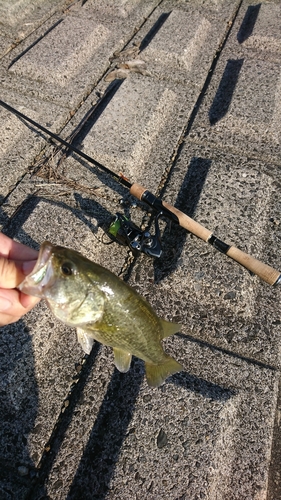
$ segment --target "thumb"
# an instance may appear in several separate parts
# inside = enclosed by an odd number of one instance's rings
[[[22,282],[28,272],[30,272],[35,263],[35,261],[28,262],[29,266],[27,268],[26,263],[13,261],[14,260],[9,260],[3,257],[0,257],[0,288],[10,289],[15,288]]]

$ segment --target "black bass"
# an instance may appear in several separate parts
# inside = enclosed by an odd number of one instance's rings
[[[139,295],[135,290],[107,269],[89,260],[76,251],[44,242],[41,247],[36,265],[31,274],[26,277],[19,287],[22,292],[31,295],[45,299],[53,314],[63,322],[72,327],[76,327],[78,340],[85,352],[89,354],[95,340],[113,348],[116,367],[122,372],[128,372],[133,354],[145,362],[147,382],[151,386],[157,387],[170,375],[182,370],[182,366],[163,351],[161,340],[179,331],[180,325],[160,319],[146,300]]]

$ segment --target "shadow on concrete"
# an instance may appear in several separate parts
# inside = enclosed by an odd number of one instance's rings
[[[230,59],[227,63],[218,88],[212,104],[209,111],[209,121],[211,125],[214,125],[226,115],[230,106],[232,99],[239,77],[240,72],[243,65],[244,59],[240,59],[234,60]]]
[[[21,57],[22,57],[30,50],[35,46],[45,37],[60,24],[63,20],[63,18],[62,18],[57,21],[49,28],[48,28],[46,32],[40,36],[31,44],[17,56],[12,60],[8,67],[9,70]]]
[[[210,343],[205,340],[200,339],[184,333],[176,333],[175,336],[183,339],[188,342],[195,343],[203,348],[207,348],[206,347],[210,349],[214,352],[218,352],[230,357],[241,360],[246,363],[255,365],[265,369],[276,371],[276,368],[272,365],[267,364],[260,361],[237,353],[225,348],[220,347],[214,344]],[[224,310],[218,310],[219,317],[224,317]]]
[[[177,197],[175,204],[176,207],[190,217],[194,216],[211,164],[211,160],[204,158],[194,157],[191,161]],[[178,266],[178,261],[185,245],[188,233],[187,230],[174,223],[168,223],[162,237],[162,241],[163,253],[160,259],[154,260],[154,277],[156,284],[173,272]]]
[[[79,499],[104,500],[107,495],[124,440],[131,433],[130,424],[144,374],[144,363],[134,357],[129,373],[123,374],[115,369],[99,412],[93,427],[89,440],[67,496],[67,500]],[[24,495],[26,500],[46,498],[46,486],[50,472],[63,442],[67,430],[74,416],[77,403],[82,394],[90,373],[93,369],[100,345],[96,342],[93,349],[83,366],[79,379],[68,397],[69,405],[66,411],[62,413],[49,439],[50,451],[44,452],[36,471],[29,456],[24,458],[29,461],[34,480],[29,475],[25,485],[29,487],[29,493]],[[18,362],[20,376],[23,380],[15,380],[14,391],[28,378],[25,388],[27,396],[18,395],[18,403],[23,411],[19,421],[17,412],[15,430],[12,415],[10,415],[8,424],[10,431],[6,430],[4,419],[2,423],[3,437],[13,452],[15,443],[32,432],[37,410],[38,393],[33,370],[32,345],[26,351],[29,360],[27,364],[22,362],[22,350],[10,349],[16,359],[6,360],[9,364]],[[64,203],[33,196],[26,200],[19,210],[6,226],[6,232],[10,237],[16,235],[41,200],[68,209],[93,231],[97,228],[92,226],[83,211],[91,210],[100,221],[109,216],[108,212],[96,202],[82,198],[80,194],[75,194],[81,210],[71,207]],[[177,205],[192,213],[196,207],[212,161],[200,158],[194,158],[177,200]],[[170,378],[170,382],[174,383],[207,398],[224,401],[233,396],[232,392],[197,377],[182,372]],[[3,461],[8,462],[8,449],[3,441],[2,448],[7,450],[3,455]],[[22,498],[18,488],[13,498]],[[26,342],[31,342],[27,331],[25,331]],[[24,444],[19,443],[20,452]],[[34,247],[37,243],[31,240]],[[9,336],[10,340],[16,336]],[[17,466],[22,464],[17,461]],[[22,333],[18,336],[22,339]]]
[[[123,79],[117,79],[110,83],[105,92],[103,96],[85,115],[77,126],[69,136],[66,140],[74,146],[79,149],[82,145],[85,138],[99,118],[114,96],[119,89],[123,82]],[[69,150],[68,150],[66,157],[73,153]]]
[[[36,207],[40,199],[38,196],[31,196],[27,197],[19,208],[13,215],[10,219],[4,215],[4,221],[6,218],[6,223],[4,222],[2,232],[11,238],[14,238],[27,220]],[[32,238],[27,234],[23,231],[22,235],[24,239],[23,243],[35,249],[38,249],[38,243]]]
[[[6,197],[0,196],[0,223],[2,227],[1,232],[5,234],[11,238],[14,238],[22,224],[27,220],[28,215],[22,214],[20,209],[18,209],[11,219],[5,212],[5,206],[1,206],[6,202]],[[26,199],[22,206],[23,207],[28,207],[28,214],[32,212],[37,204],[32,197]],[[30,236],[25,233],[23,233],[26,240],[22,242],[33,248],[38,249],[38,244]],[[12,222],[16,218],[16,225]]]
[[[50,436],[40,461],[36,477],[31,486],[29,493],[24,500],[44,499],[45,484],[47,480],[62,444],[67,430],[70,424],[75,412],[77,404],[82,395],[89,376],[94,367],[95,362],[101,345],[96,341],[89,356],[85,356],[86,361],[83,365],[80,373],[68,396],[69,405],[60,416]]]
[[[37,206],[42,201],[47,204],[60,207],[69,211],[85,225],[95,234],[100,226],[104,224],[109,224],[112,219],[112,214],[105,209],[104,207],[94,200],[85,198],[79,193],[74,193],[74,197],[79,205],[81,209],[70,206],[66,202],[50,200],[42,195],[33,195],[27,198],[16,213],[6,223],[3,228],[2,232],[11,238],[14,238],[18,233],[20,229],[29,218]],[[29,235],[22,231],[21,234],[21,239],[23,243],[33,248],[38,249],[40,245],[32,239]],[[98,225],[92,224],[87,215],[92,215],[94,214],[98,221]]]
[[[31,337],[23,319],[15,323],[1,328],[0,341],[0,394],[1,398],[0,421],[0,499],[10,500],[26,498],[32,480],[36,474],[36,470],[33,459],[29,456],[28,445],[28,434],[37,431],[34,427],[38,406],[38,388],[34,370],[34,357]],[[11,238],[16,236],[20,228],[37,205],[38,200],[31,197],[23,205],[24,211],[19,210],[12,219],[7,216],[2,206],[0,210],[0,218],[4,227],[2,232]],[[37,249],[39,244],[23,231],[22,236],[22,243],[26,244],[33,248]],[[5,202],[5,198],[1,197],[1,203]]]
[[[180,372],[171,377],[175,385],[179,385],[184,388],[206,398],[214,401],[218,401],[225,402],[234,396],[235,396],[235,392],[233,390],[227,389],[198,377],[191,375],[186,372]]]
[[[128,432],[128,427],[132,418],[135,404],[144,375],[143,367],[138,360],[133,358],[131,368],[128,373],[122,374],[115,368],[105,396],[95,423],[92,430],[88,443],[75,475],[69,492],[67,496],[67,500],[81,498],[95,500],[103,500],[108,492],[110,479],[113,475],[116,462],[117,462],[122,444]]]
[[[105,92],[97,104],[90,109],[83,118],[67,139],[67,141],[77,148],[81,147],[85,138],[115,95],[125,79],[117,79],[110,83]],[[140,52],[144,50],[155,36],[171,13],[162,13],[142,41],[139,48]],[[71,154],[70,150],[67,155]]]
[[[109,84],[104,94],[100,99],[85,115],[77,126],[66,140],[77,148],[81,148],[83,145],[83,141],[92,128],[98,120],[123,83],[124,79],[116,79]],[[139,49],[140,52],[144,50],[155,36],[169,16],[170,12],[168,13],[162,13],[149,31],[141,41]],[[69,149],[67,155],[73,154]]]
[[[79,498],[86,500],[104,500],[110,488],[110,481],[114,474],[115,466],[118,460],[121,448],[125,439],[134,429],[129,428],[137,398],[144,375],[143,363],[139,360],[134,358],[129,373],[122,374],[115,369],[102,405],[93,428],[86,448],[67,496],[67,500],[75,500]],[[224,402],[235,394],[231,391],[214,384],[184,372],[181,372],[169,378],[169,381],[207,398]]]
[[[256,5],[252,5],[248,6],[246,13],[237,34],[237,39],[240,44],[244,42],[246,40],[251,36],[256,22],[258,17],[261,6],[261,3],[260,3]]]
[[[38,408],[38,388],[34,370],[34,359],[32,341],[28,329],[22,319],[18,322],[1,328],[0,341],[0,394],[1,398],[0,419],[0,497],[4,500],[24,499],[29,489],[31,479],[36,473],[33,457],[30,457],[28,446],[28,435],[33,431]]]
[[[140,45],[140,52],[146,49],[149,44],[151,41],[156,35],[168,18],[171,13],[172,12],[168,12],[166,13],[162,13],[149,31],[145,36]]]

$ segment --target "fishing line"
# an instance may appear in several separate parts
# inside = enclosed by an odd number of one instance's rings
[[[38,123],[27,116],[6,103],[0,99],[0,105],[9,111],[23,120],[31,124],[35,127],[42,131],[47,135],[51,137],[58,142],[71,150],[92,164],[103,170],[105,172],[114,177],[121,183],[129,189],[132,185],[128,180],[128,179],[121,174],[119,175],[114,172],[103,165],[68,142],[63,139],[58,135],[52,132],[48,129]]]
[[[131,195],[153,208],[157,215],[157,220],[160,217],[167,217],[204,241],[212,245],[215,249],[228,256],[259,277],[270,285],[281,284],[281,273],[275,269],[233,246],[229,245],[218,238],[209,230],[173,206],[158,198],[142,186],[136,183],[131,183],[121,172],[119,175],[60,137],[46,128],[1,100],[0,105],[10,112],[29,123],[72,151],[78,155],[116,179],[120,183],[129,189]],[[129,245],[132,249],[142,251],[153,257],[160,257],[161,253],[161,245],[159,232],[156,230],[155,235],[147,234],[132,223],[122,216],[114,222],[117,224],[112,229],[117,233],[121,228]]]

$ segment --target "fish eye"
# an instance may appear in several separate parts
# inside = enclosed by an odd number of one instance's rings
[[[61,265],[61,270],[63,274],[63,275],[68,276],[72,275],[74,272],[74,270],[72,264],[68,262],[66,262]]]

